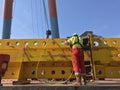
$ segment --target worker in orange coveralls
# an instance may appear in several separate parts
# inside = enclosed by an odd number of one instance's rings
[[[70,45],[72,49],[71,52],[72,50],[72,63],[75,74],[76,79],[76,83],[74,84],[85,85],[86,83],[86,72],[84,64],[84,54],[82,49],[83,41],[80,36],[79,38],[77,34],[78,33],[75,33],[71,36],[73,37],[71,37],[66,41],[65,42],[65,43]]]

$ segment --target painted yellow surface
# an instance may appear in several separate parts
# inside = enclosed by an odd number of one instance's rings
[[[72,71],[71,58],[71,50],[69,46],[64,44],[65,39],[13,39],[7,39],[3,40],[0,40],[0,49],[1,53],[9,54],[10,56],[10,62],[8,66],[8,69],[4,77],[2,78],[11,78],[20,80],[24,80],[28,78],[68,78],[70,74],[71,74],[73,70]]]
[[[65,78],[67,79],[71,74],[73,70],[72,68],[71,59],[71,50],[69,46],[64,44],[65,39],[1,39],[0,42],[0,54],[9,54],[10,56],[10,61],[8,67],[8,69],[4,77],[2,78],[25,80],[29,78],[36,78],[40,79],[41,78],[50,78],[48,79],[55,78]],[[95,78],[107,78],[111,77],[114,78],[120,78],[120,38],[91,38],[90,42],[91,46],[92,58],[93,62],[94,74]],[[86,61],[91,59],[90,55],[91,56],[89,51],[84,51],[85,61]],[[73,77],[74,77],[74,75],[70,76]]]
[[[95,77],[98,78],[120,78],[120,38],[92,38],[91,40],[92,56],[94,65],[95,73]]]

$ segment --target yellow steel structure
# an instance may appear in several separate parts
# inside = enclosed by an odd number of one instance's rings
[[[94,72],[95,78],[120,78],[120,38],[91,38],[91,46],[92,56],[93,62]]]
[[[71,50],[69,46],[64,44],[65,39],[3,39],[1,40],[0,41],[0,54],[9,54],[10,56],[10,62],[8,66],[8,69],[4,77],[2,78],[13,79],[18,79],[18,81],[22,81],[33,78],[42,79],[46,78],[49,79],[54,78],[56,79],[63,78],[67,79],[71,75],[71,78],[74,78],[74,75],[71,74],[73,71],[71,61]],[[92,38],[91,37],[90,42],[91,49],[87,51],[84,51],[85,59],[85,61],[92,61],[94,70],[94,74],[93,74],[95,78],[120,78],[120,38]]]
[[[69,47],[70,46],[64,45],[64,43],[65,39],[17,39],[13,40],[9,39],[3,39],[5,40],[0,40],[0,53],[4,54],[9,54],[10,56],[10,61],[7,72],[3,78],[8,78],[12,79],[25,80],[29,78],[68,78],[72,72],[71,57],[71,51]]]

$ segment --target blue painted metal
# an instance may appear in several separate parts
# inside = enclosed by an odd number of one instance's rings
[[[58,25],[58,21],[56,17],[54,19],[54,17],[50,19],[52,31],[51,34],[52,32],[52,38],[59,38],[59,34]]]
[[[9,39],[10,38],[11,30],[11,19],[7,19],[3,21],[3,26],[2,39]]]
[[[58,25],[57,15],[56,4],[56,0],[48,0],[49,9],[50,19],[51,27],[52,31],[51,29],[52,37],[53,38],[59,38],[59,34]]]
[[[3,26],[2,39],[9,39],[10,38],[11,30],[11,24],[12,16],[12,12],[13,0],[4,0],[3,14]]]

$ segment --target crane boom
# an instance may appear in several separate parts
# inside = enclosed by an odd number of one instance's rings
[[[50,19],[51,26],[52,30],[52,38],[59,38],[59,34],[58,25],[57,13],[56,8],[56,0],[48,0],[49,9]]]
[[[9,39],[10,38],[11,28],[11,24],[12,14],[12,10],[13,0],[4,0],[4,4],[3,13],[3,27],[2,38],[5,39]]]

